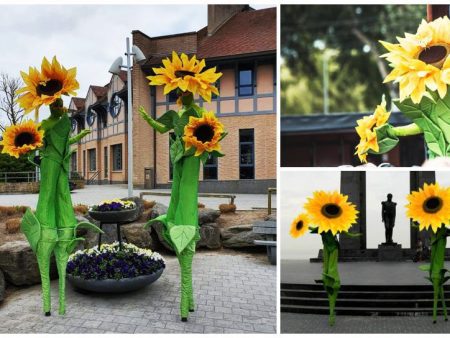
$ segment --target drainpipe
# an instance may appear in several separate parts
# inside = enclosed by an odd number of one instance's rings
[[[157,175],[156,164],[157,166],[156,145],[156,130],[153,129],[153,166],[154,170],[153,181],[154,188],[156,188],[157,181],[156,177]],[[156,88],[154,87],[150,87],[151,108],[151,117],[156,120]]]

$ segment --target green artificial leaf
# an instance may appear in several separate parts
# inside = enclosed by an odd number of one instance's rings
[[[185,150],[180,138],[178,137],[176,137],[176,139],[172,141],[172,143],[170,147],[170,157],[172,164],[175,164],[176,163],[183,157]]]
[[[418,268],[422,271],[428,271],[426,272],[430,271],[430,267],[431,268],[429,264],[425,265],[418,266],[420,267]]]
[[[220,139],[218,140],[220,141],[224,139],[228,134],[228,132],[223,132],[221,135]]]
[[[26,237],[33,251],[36,253],[37,248],[41,235],[41,226],[39,221],[31,210],[32,209],[28,208],[25,213],[22,219],[20,227],[22,232]]]
[[[408,98],[401,102],[398,100],[393,100],[394,104],[398,107],[403,114],[408,117],[413,121],[418,118],[422,118],[422,113],[429,115],[433,111],[435,104],[432,99],[428,98],[429,97],[424,96],[419,104],[416,104],[412,102],[411,98]]]
[[[445,156],[446,150],[446,146],[444,136],[441,130],[430,118],[425,115],[413,121],[424,131],[424,136],[427,143],[428,149],[438,156]]]
[[[156,119],[156,121],[162,124],[167,128],[170,129],[174,128],[174,124],[177,119],[178,119],[178,115],[176,111],[172,110],[169,110],[160,117]]]
[[[379,148],[379,152],[375,152],[371,150],[368,152],[373,153],[375,153],[380,154],[388,152],[392,149],[397,145],[399,141],[398,137],[391,133],[391,128],[392,130],[393,126],[389,124],[385,124],[380,127],[376,128],[375,129],[377,136],[377,140]]]
[[[78,244],[80,241],[80,243],[84,241],[85,239],[81,237],[73,239],[67,246],[66,251],[69,254],[71,254]]]
[[[151,225],[154,223],[159,222],[163,223],[165,227],[166,225],[167,227],[167,216],[168,215],[164,214],[153,219],[148,221],[144,226],[145,230],[146,229]]]
[[[326,231],[328,232],[322,232],[321,234],[322,240],[324,247],[325,248],[330,252],[338,248],[339,245],[337,240],[335,236],[333,235],[331,231]]]
[[[450,278],[450,276],[447,276],[443,278],[442,285],[446,283]]]
[[[192,107],[183,112],[180,117],[177,113],[177,117],[178,118],[174,119],[174,130],[175,134],[181,137],[184,135],[184,127],[189,123],[189,119],[191,116],[198,117],[198,114],[196,110]]]
[[[215,157],[223,157],[226,155],[220,152],[221,151],[214,150],[210,153],[210,154]]]
[[[203,164],[205,164],[209,157],[209,153],[205,151],[200,155],[200,160],[201,160]]]
[[[196,149],[195,147],[190,147],[187,151],[186,149],[183,156],[186,157],[192,156],[195,155]]]
[[[310,233],[315,234],[319,233],[318,232],[318,227],[309,227]]]
[[[89,222],[79,222],[75,227],[75,232],[77,228],[83,228],[92,230],[98,233],[104,233],[101,229],[94,224]]]
[[[191,225],[177,225],[172,227],[169,231],[170,238],[176,249],[177,253],[182,253],[188,244],[194,239],[196,231],[196,227]]]

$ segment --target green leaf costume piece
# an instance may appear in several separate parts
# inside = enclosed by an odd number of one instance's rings
[[[445,275],[448,270],[444,268],[445,251],[446,247],[447,237],[448,234],[445,225],[442,225],[437,232],[431,234],[431,252],[430,265],[418,267],[423,271],[428,271],[429,275],[427,278],[432,282],[434,295],[433,304],[433,322],[436,323],[438,302],[440,299],[445,320],[448,321],[444,287],[444,283],[450,278]]]
[[[62,101],[58,100],[50,106],[51,116],[41,124],[45,131],[44,138],[44,147],[40,152],[41,159],[40,168],[41,175],[39,197],[35,214],[30,209],[26,211],[21,223],[21,228],[37,257],[42,284],[43,309],[46,315],[50,315],[51,308],[50,289],[50,280],[49,271],[51,254],[55,255],[59,278],[59,314],[65,314],[65,286],[67,262],[70,254],[82,238],[76,238],[76,226],[88,226],[101,232],[95,225],[85,222],[78,224],[73,209],[69,187],[69,179],[70,141],[69,136],[71,128],[71,123],[66,113],[61,116],[52,109],[54,105],[61,105]]]
[[[189,313],[195,310],[192,282],[192,264],[197,242],[200,238],[198,222],[198,187],[200,163],[204,156],[194,156],[195,152],[194,146],[186,151],[183,140],[184,128],[189,122],[189,116],[202,117],[203,109],[195,105],[191,95],[190,99],[183,97],[183,105],[179,112],[169,111],[156,120],[150,117],[141,106],[139,110],[141,116],[158,132],[163,133],[173,129],[176,139],[171,140],[170,151],[170,158],[173,165],[173,177],[169,207],[166,215],[162,215],[148,222],[145,226],[147,227],[156,222],[160,222],[164,225],[163,236],[176,253],[179,262],[181,273],[181,292],[180,313],[182,320],[186,321]],[[211,156],[224,156],[217,152]],[[207,159],[208,153],[204,153]]]
[[[335,307],[338,294],[340,287],[340,279],[338,269],[338,261],[339,243],[336,237],[332,233],[331,231],[321,233],[322,240],[323,244],[323,266],[322,281],[326,292],[328,297],[329,305],[329,325],[332,326],[335,324]]]

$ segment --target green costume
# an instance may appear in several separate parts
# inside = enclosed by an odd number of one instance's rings
[[[427,277],[431,282],[433,286],[434,297],[433,302],[433,323],[436,323],[437,317],[437,311],[438,301],[441,300],[442,307],[445,321],[448,321],[444,288],[444,284],[450,279],[450,277],[446,276],[445,275],[448,270],[444,268],[445,253],[448,233],[448,229],[443,224],[436,233],[431,232],[431,252],[430,265],[421,266],[420,269],[429,272],[429,276]]]
[[[173,165],[173,177],[170,202],[167,213],[149,221],[146,228],[155,222],[162,222],[164,226],[163,237],[176,253],[181,271],[181,293],[180,312],[182,321],[187,321],[188,313],[195,310],[192,282],[192,264],[197,242],[200,238],[198,222],[198,188],[200,161],[207,161],[208,155],[206,151],[200,156],[194,156],[195,148],[193,147],[186,151],[183,140],[184,128],[188,123],[190,116],[201,117],[204,110],[194,104],[192,95],[183,96],[183,106],[179,112],[169,111],[156,120],[150,117],[141,106],[140,111],[141,115],[149,124],[152,128],[161,133],[165,133],[173,129],[176,138],[170,140],[170,158]],[[218,152],[212,151],[212,156],[224,156]]]
[[[35,214],[28,208],[22,220],[21,228],[37,257],[42,283],[43,307],[45,314],[49,317],[51,308],[50,291],[50,279],[49,272],[51,255],[54,253],[56,260],[59,278],[59,314],[65,314],[65,290],[66,268],[69,256],[79,242],[85,239],[76,237],[77,226],[86,226],[101,232],[95,225],[85,222],[77,224],[72,204],[69,186],[69,178],[70,144],[76,142],[87,134],[83,132],[70,140],[71,123],[62,105],[62,100],[58,100],[50,106],[51,116],[42,122],[41,126],[44,130],[44,147],[40,152],[40,170],[41,174],[39,198]]]
[[[331,231],[321,233],[321,236],[323,244],[323,272],[322,274],[324,287],[328,297],[329,303],[329,325],[332,326],[335,324],[335,307],[338,294],[340,287],[340,279],[338,269],[338,261],[339,243],[336,237],[332,233]]]

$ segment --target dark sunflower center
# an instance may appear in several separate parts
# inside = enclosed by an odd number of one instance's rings
[[[321,210],[322,213],[325,217],[330,218],[336,218],[340,216],[342,212],[342,210],[339,206],[335,204],[330,203],[325,205],[324,205]]]
[[[296,225],[296,230],[299,231],[303,228],[304,224],[303,221],[299,221]]]
[[[208,142],[212,140],[214,135],[214,130],[211,126],[207,124],[203,124],[196,128],[196,129],[193,134],[197,139],[199,141],[203,143]]]
[[[27,144],[32,144],[34,140],[34,136],[31,133],[27,132],[22,132],[15,137],[14,141],[14,145],[17,147],[21,147]]]
[[[444,61],[444,60],[447,55],[447,50],[444,46],[436,45],[437,46],[432,46],[421,51],[418,57],[419,59],[427,64],[437,65],[438,64]]]
[[[436,213],[442,208],[443,204],[443,202],[441,198],[437,197],[430,197],[424,201],[423,206],[424,211],[428,213]]]
[[[180,78],[188,75],[193,76],[195,75],[195,73],[190,71],[182,70],[177,70],[179,71],[175,71],[175,75],[176,77],[180,77]]]
[[[58,80],[52,79],[43,84],[39,84],[36,89],[37,93],[37,95],[41,96],[42,95],[51,96],[62,89],[62,83]]]

